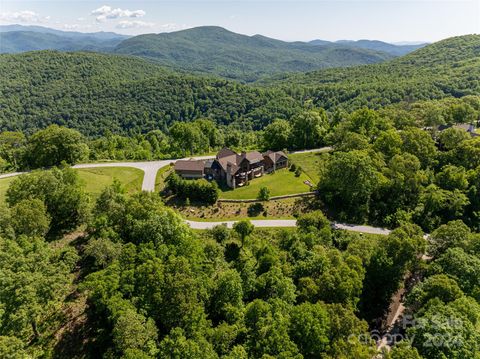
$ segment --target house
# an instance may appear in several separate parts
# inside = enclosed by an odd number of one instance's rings
[[[287,167],[288,163],[288,158],[286,154],[284,152],[280,151],[274,152],[269,150],[263,154],[264,162],[264,167],[266,172],[269,173],[278,169],[285,168]]]
[[[188,179],[195,179],[204,178],[205,170],[205,161],[199,160],[189,159],[191,160],[180,160],[175,162],[174,168],[175,172],[183,178]]]
[[[261,177],[264,173],[264,166],[262,154],[256,151],[248,152],[244,152],[238,154],[227,148],[224,148],[218,153],[216,158],[221,168],[220,179],[225,181],[227,185],[231,188],[241,187],[254,178]]]
[[[475,137],[479,136],[479,134],[475,132],[475,127],[473,124],[461,123],[459,124],[450,124],[440,125],[437,127],[437,131],[441,132],[449,128],[454,128],[462,130],[468,133],[473,137]]]
[[[245,152],[239,154],[228,148],[223,148],[218,153],[214,159],[204,160],[180,160],[175,163],[174,171],[183,178],[189,179],[202,178],[224,182],[230,188],[234,188],[243,186],[250,181],[261,176],[266,172],[271,172],[281,168],[287,167],[288,161],[286,154],[281,151],[276,152],[268,151],[263,154],[257,151]]]

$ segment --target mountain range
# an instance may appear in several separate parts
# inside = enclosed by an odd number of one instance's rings
[[[4,25],[0,27],[0,53],[15,53],[38,50],[53,49],[63,51],[94,51],[107,52],[112,50],[121,42],[129,37],[129,36],[108,32],[85,33],[70,31],[64,31],[38,26]]]
[[[139,56],[175,70],[180,70],[198,73],[206,73],[247,82],[255,81],[261,78],[285,72],[302,72],[334,67],[341,67],[382,62],[415,50],[424,45],[399,46],[378,41],[365,40],[332,42],[320,40],[308,42],[285,42],[260,35],[248,36],[235,33],[219,27],[205,26],[170,33],[148,34],[131,37],[108,32],[86,33],[56,30],[37,26],[6,25],[0,27],[0,53],[13,53],[49,49],[64,51],[91,51]]]

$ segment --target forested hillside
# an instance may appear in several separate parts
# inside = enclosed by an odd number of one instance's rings
[[[354,110],[364,106],[375,108],[396,104],[448,97],[459,97],[480,92],[480,35],[472,35],[449,39],[426,47],[404,57],[383,64],[327,70],[273,80],[254,86],[249,86],[216,78],[202,77],[172,72],[145,60],[121,56],[90,53],[66,53],[46,51],[0,56],[0,72],[5,75],[0,78],[0,129],[32,132],[53,123],[75,128],[90,137],[109,132],[126,134],[166,128],[175,121],[187,121],[207,117],[220,124],[238,123],[247,128],[260,129],[276,118],[288,118],[309,106],[322,107],[333,113],[336,109]]]
[[[276,86],[280,85],[293,96],[311,100],[317,105],[328,109],[338,107],[349,109],[353,109],[365,106],[376,108],[403,101],[408,102],[452,96],[459,97],[480,92],[480,35],[469,35],[447,39],[425,47],[403,57],[380,64],[339,69],[331,69],[297,75],[286,76],[282,79],[272,80],[270,84]]]
[[[0,79],[0,107],[0,130],[20,130],[29,132],[53,123],[78,129],[87,135],[99,135],[107,131],[116,133],[143,132],[153,129],[164,129],[174,121],[190,121],[197,118],[208,117],[221,124],[228,124],[238,120],[259,128],[276,117],[285,118],[296,111],[297,103],[281,91],[254,88],[225,80],[170,73],[144,60],[119,56],[90,53],[64,53],[52,51],[42,51],[15,55],[0,55],[0,72],[5,75]]]
[[[339,44],[329,43],[319,46],[315,46],[307,43],[297,42],[290,43],[258,35],[252,37],[234,33],[222,28],[221,27],[199,27],[172,33],[151,34],[141,35],[125,40],[116,47],[115,52],[123,54],[134,55],[150,59],[166,66],[197,72],[213,74],[232,79],[247,81],[254,81],[266,75],[276,74],[284,72],[296,72],[309,71],[320,68],[339,67],[380,62],[393,57],[388,53]]]

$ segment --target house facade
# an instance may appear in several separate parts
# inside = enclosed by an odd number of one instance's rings
[[[228,187],[233,188],[242,187],[250,181],[263,175],[288,166],[288,158],[286,154],[281,151],[269,151],[262,153],[255,151],[238,153],[228,148],[223,148],[218,153],[214,159],[204,160],[183,160],[175,162],[175,172],[183,178],[195,179],[196,178],[205,178],[225,183]]]

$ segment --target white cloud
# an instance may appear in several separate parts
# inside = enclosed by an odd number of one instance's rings
[[[92,11],[91,14],[96,15],[96,19],[98,22],[102,22],[108,19],[115,19],[125,17],[133,18],[137,18],[145,16],[146,12],[143,10],[129,10],[117,8],[113,8],[109,6],[105,5],[99,8]]]
[[[33,11],[26,10],[24,11],[12,12],[8,12],[0,13],[0,20],[3,21],[13,22],[26,23],[39,23],[50,19],[49,15],[43,19],[40,15]]]
[[[134,21],[128,20],[123,20],[125,21],[121,21],[115,26],[119,29],[141,28],[146,28],[144,27],[150,28],[154,26],[155,24],[150,22],[146,22],[138,20],[132,20]]]

